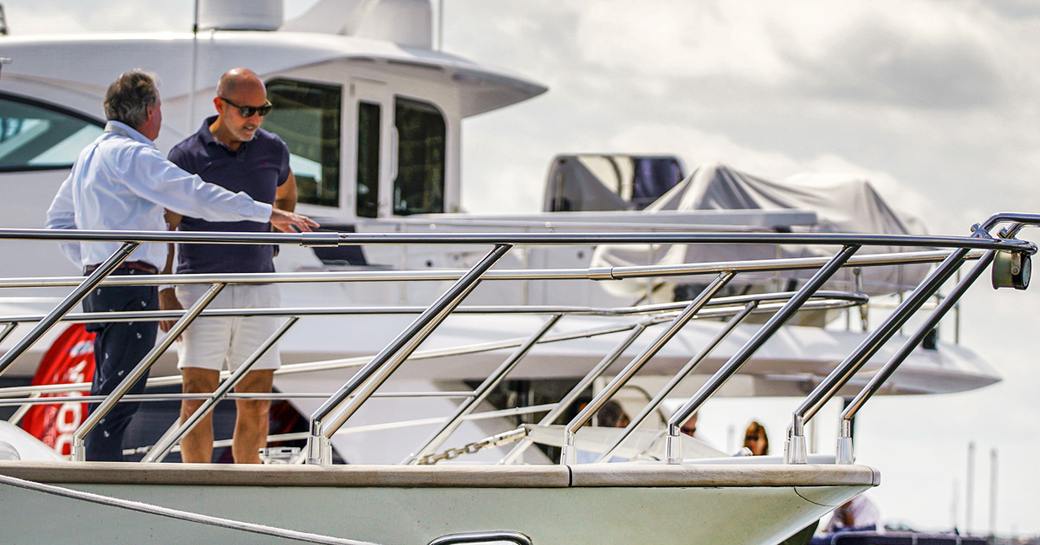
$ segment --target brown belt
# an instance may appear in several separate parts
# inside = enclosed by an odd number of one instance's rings
[[[143,261],[128,261],[122,263],[115,271],[133,271],[148,274],[158,274],[158,269],[151,264]],[[93,265],[89,265],[84,268],[84,275],[91,275],[101,264],[95,264]]]

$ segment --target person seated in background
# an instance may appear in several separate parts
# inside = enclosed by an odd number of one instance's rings
[[[694,413],[681,427],[680,429],[682,433],[694,438],[701,439],[701,437],[697,434],[698,414]]]
[[[607,427],[624,428],[628,426],[631,422],[630,418],[619,403],[615,401],[608,401],[596,414],[596,424],[600,427]]]
[[[749,450],[751,456],[763,456],[769,454],[769,440],[764,426],[756,420],[752,420],[746,428],[743,447]]]
[[[857,531],[876,531],[880,523],[880,516],[879,511],[875,504],[864,495],[859,495],[835,509],[828,524],[824,528],[822,534],[814,537],[809,545],[824,545],[832,543],[834,534]]]

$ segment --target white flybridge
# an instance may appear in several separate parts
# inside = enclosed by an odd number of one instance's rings
[[[162,513],[141,506],[128,524],[154,537],[250,543],[258,532],[295,540],[280,529],[241,526],[245,520],[380,543],[420,543],[470,530],[510,529],[496,538],[520,544],[525,533],[539,543],[776,543],[879,480],[874,469],[851,465],[851,437],[844,434],[835,458],[806,454],[802,427],[830,398],[881,393],[943,393],[978,388],[1000,380],[978,355],[964,346],[941,342],[915,349],[958,297],[936,298],[937,289],[966,260],[993,261],[1021,274],[1021,258],[1035,249],[1006,232],[992,239],[927,237],[879,227],[885,235],[834,234],[834,211],[776,197],[729,168],[703,167],[642,211],[577,209],[506,216],[476,215],[460,211],[461,120],[523,101],[547,90],[535,82],[431,48],[431,10],[427,0],[322,1],[296,20],[283,22],[280,1],[200,1],[198,33],[0,37],[0,56],[12,59],[0,76],[0,180],[17,189],[5,204],[0,246],[11,257],[0,264],[0,376],[28,377],[60,327],[53,307],[84,280],[39,233],[10,230],[41,227],[47,206],[80,149],[103,129],[101,102],[107,84],[128,68],[141,67],[159,75],[166,123],[158,144],[165,150],[193,131],[209,113],[216,80],[230,66],[249,66],[265,79],[274,108],[263,125],[287,141],[300,191],[300,210],[319,219],[329,232],[315,235],[258,235],[257,242],[282,244],[275,274],[156,278],[157,283],[281,282],[284,308],[223,311],[286,316],[277,388],[309,422],[308,430],[280,438],[308,440],[294,467],[239,468],[27,462],[35,446],[11,447],[23,461],[0,464],[6,485],[0,528],[25,528],[50,492],[75,521],[102,521],[118,502],[45,487],[41,481],[235,520],[206,521],[184,511]],[[787,459],[730,458],[677,432],[680,424],[713,395],[803,396],[812,393],[798,409]],[[637,382],[650,394],[627,430],[588,428],[596,409]],[[125,526],[94,524],[87,528],[55,525],[32,541],[120,541]],[[684,205],[714,187],[767,197],[745,210]],[[139,366],[154,386],[176,385],[168,339]],[[0,404],[28,407],[28,396],[84,389],[73,387],[0,387]],[[146,462],[165,460],[183,431],[172,430],[138,449]],[[664,428],[642,421],[669,395],[687,400]],[[632,162],[607,190],[632,199],[644,170]],[[894,311],[868,316],[868,301],[918,286]],[[412,468],[462,457],[465,462],[563,463],[544,467],[461,466]],[[65,321],[160,319],[154,312],[101,317],[74,312]],[[620,457],[662,463],[586,465],[576,461]],[[586,158],[559,172],[596,163],[589,181],[612,169]],[[184,323],[219,311],[197,309],[171,315]],[[137,233],[123,237],[157,244],[172,235]],[[26,438],[0,427],[0,441],[26,446]],[[929,304],[924,327],[905,319]],[[248,487],[276,485],[276,502]],[[188,234],[180,242],[232,242]],[[991,223],[1025,222],[1035,218],[1015,215]],[[159,393],[146,400],[179,400],[178,394]],[[580,200],[582,188],[559,193]],[[353,465],[330,466],[336,455]],[[90,420],[72,432],[81,438]]]

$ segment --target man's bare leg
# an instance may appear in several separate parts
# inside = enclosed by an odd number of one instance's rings
[[[237,411],[236,424],[233,437],[232,452],[235,463],[261,464],[258,450],[266,445],[269,426],[269,416],[270,400],[257,400],[237,399],[236,403]],[[236,392],[243,393],[268,393],[272,391],[273,383],[273,370],[259,370],[248,372],[236,386]]]
[[[208,463],[212,462],[213,442],[212,411],[196,424],[195,428],[185,435],[181,443],[181,453],[182,461],[188,463]],[[216,389],[219,379],[219,372],[215,370],[192,367],[183,367],[182,372],[183,381],[182,392],[187,393],[212,393]],[[181,422],[185,421],[203,402],[203,400],[183,400],[181,407]]]

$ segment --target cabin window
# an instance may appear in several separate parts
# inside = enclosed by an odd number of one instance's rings
[[[71,167],[84,147],[97,138],[103,131],[101,123],[84,116],[18,97],[0,96],[0,170],[5,172],[30,170],[62,169]]]
[[[339,206],[341,103],[342,87],[331,85],[283,79],[276,79],[267,83],[268,96],[274,107],[264,121],[264,128],[279,135],[287,144],[290,152],[290,166],[296,178],[298,194],[298,202],[335,207]]]
[[[402,215],[444,212],[446,126],[443,116],[434,105],[416,100],[397,97],[395,101],[395,125],[398,135],[397,176],[394,182],[393,199],[393,214]]]
[[[358,129],[357,134],[356,213],[358,217],[376,218],[378,214],[379,191],[380,139],[381,107],[378,103],[360,102],[358,106]]]

